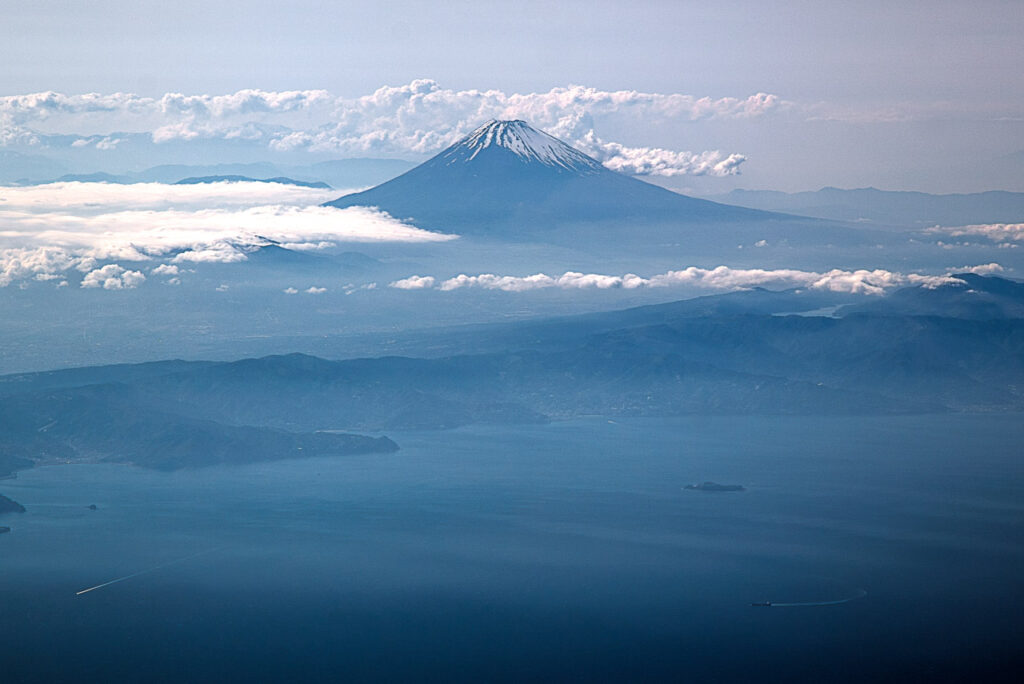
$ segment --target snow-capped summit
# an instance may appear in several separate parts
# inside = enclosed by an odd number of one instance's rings
[[[475,130],[456,144],[441,153],[440,158],[447,163],[468,162],[488,153],[509,152],[519,157],[524,162],[534,162],[568,171],[586,174],[598,173],[603,170],[602,165],[596,160],[552,136],[533,128],[521,120],[491,120]]]
[[[597,160],[520,120],[488,122],[429,160],[392,180],[365,191],[348,195],[327,203],[327,207],[374,206],[422,228],[464,234],[480,234],[508,239],[533,238],[563,226],[605,226],[639,235],[640,225],[655,224],[673,226],[683,223],[766,220],[778,215],[687,197],[604,168]]]

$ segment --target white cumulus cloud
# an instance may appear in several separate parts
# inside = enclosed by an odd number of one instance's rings
[[[669,177],[685,175],[698,175],[723,176],[739,174],[741,164],[748,158],[740,154],[726,154],[717,150],[695,153],[687,151],[678,152],[660,148],[644,147],[628,147],[618,143],[601,141],[591,129],[574,143],[577,147],[603,163],[609,169],[631,175],[649,175]]]
[[[136,270],[127,270],[117,264],[110,264],[86,273],[81,283],[81,288],[102,288],[108,290],[118,290],[135,288],[147,279],[144,274]]]
[[[391,288],[409,290],[420,289],[428,289],[434,287],[435,279],[431,276],[422,276],[415,275],[389,283]]]
[[[710,98],[681,93],[653,93],[630,90],[609,91],[578,85],[553,88],[546,92],[510,93],[495,89],[453,90],[429,79],[419,79],[403,85],[382,87],[369,94],[353,98],[339,97],[322,90],[271,91],[245,90],[222,95],[169,93],[157,98],[124,93],[79,95],[50,92],[0,97],[0,144],[39,144],[39,130],[82,136],[72,144],[110,150],[124,141],[113,132],[149,133],[154,143],[211,139],[243,139],[258,142],[276,150],[306,150],[353,156],[392,156],[425,155],[438,152],[489,119],[521,119],[593,154],[612,169],[640,175],[727,175],[736,172],[744,157],[738,153],[674,151],[655,146],[629,146],[600,139],[595,131],[594,120],[611,116],[627,124],[643,122],[646,128],[670,121],[739,120],[766,116],[792,106],[775,95],[761,92],[742,97]]]
[[[463,274],[441,281],[436,287],[443,292],[467,288],[520,292],[552,288],[566,289],[653,288],[685,285],[699,288],[726,291],[758,287],[781,288],[804,288],[863,294],[878,295],[891,288],[912,285],[934,288],[946,284],[962,282],[948,275],[904,274],[881,269],[852,271],[837,269],[824,272],[805,271],[792,269],[736,269],[724,266],[709,269],[690,267],[645,277],[634,274],[612,275],[569,271],[556,276],[541,273],[525,276],[486,274],[471,275]],[[400,289],[424,289],[434,287],[436,280],[429,276],[414,276],[393,282],[389,286]]]
[[[984,224],[955,227],[937,227],[929,229],[929,232],[943,234],[958,237],[981,237],[999,243],[1024,242],[1024,223],[1012,224],[1000,223],[998,224]]]
[[[5,287],[14,282],[37,278],[41,275],[46,276],[60,274],[72,269],[91,269],[96,263],[91,259],[73,256],[60,247],[41,247],[37,248],[12,248],[0,249],[0,287]]]
[[[965,266],[953,269],[950,270],[950,273],[970,273],[978,275],[989,275],[1002,272],[1005,270],[1003,266],[997,263],[994,262],[986,264],[982,264],[973,266]]]

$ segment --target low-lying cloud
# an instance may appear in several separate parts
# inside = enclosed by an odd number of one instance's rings
[[[253,250],[275,242],[293,249],[320,250],[342,242],[430,242],[452,240],[455,236],[422,230],[375,209],[359,207],[340,209],[318,206],[324,198],[321,191],[267,183],[220,183],[207,186],[113,185],[94,183],[62,183],[22,188],[0,188],[0,287],[19,281],[51,279],[70,271],[92,274],[101,267],[116,265],[122,272],[104,271],[83,279],[83,286],[122,289],[138,286],[143,280],[128,273],[142,272],[121,266],[121,262],[166,261],[170,264],[156,266],[153,274],[178,275],[169,269],[181,264],[208,262],[228,263],[245,261]]]
[[[957,268],[951,270],[952,273],[970,273],[978,275],[989,275],[1002,272],[1006,269],[1001,265],[992,261],[992,263],[970,266],[965,266]]]
[[[390,283],[390,287],[397,289],[411,290],[420,289],[428,289],[433,287],[435,283],[435,279],[431,276],[422,276],[414,275]]]
[[[486,274],[472,275],[462,274],[440,281],[430,276],[414,276],[391,283],[391,287],[399,289],[433,289],[447,292],[467,288],[520,292],[552,288],[565,289],[628,289],[685,286],[724,291],[761,287],[781,289],[786,288],[802,288],[871,295],[878,295],[891,288],[914,285],[932,288],[961,281],[949,275],[904,274],[880,269],[851,271],[838,269],[822,272],[787,269],[736,269],[720,266],[710,269],[691,267],[646,277],[634,274],[612,275],[569,271],[557,276],[541,273],[525,276]]]
[[[997,224],[983,224],[954,227],[937,227],[929,229],[929,232],[947,235],[955,237],[977,237],[984,238],[996,243],[1017,243],[1024,242],[1024,223],[1011,224],[999,223]]]
[[[73,211],[77,214],[88,214],[135,209],[196,209],[246,207],[265,205],[315,206],[347,193],[349,190],[327,190],[280,183],[248,182],[228,182],[185,184],[142,183],[130,184],[83,182],[74,181],[25,186],[0,186],[0,212],[36,212]]]
[[[128,270],[116,264],[110,264],[86,273],[81,283],[81,288],[99,288],[110,290],[133,289],[146,280],[146,276],[142,272],[135,270]]]

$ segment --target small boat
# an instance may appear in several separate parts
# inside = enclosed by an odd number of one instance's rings
[[[720,484],[715,482],[707,481],[702,483],[686,485],[683,489],[690,490],[696,490],[708,492],[722,492],[745,491],[745,487],[737,484]]]

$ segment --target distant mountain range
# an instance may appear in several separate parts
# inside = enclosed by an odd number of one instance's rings
[[[588,155],[518,120],[514,121],[490,121],[428,161],[391,180],[366,191],[347,195],[326,204],[333,207],[374,206],[422,227],[462,233],[499,236],[541,234],[554,225],[606,222],[663,223],[709,223],[790,220],[796,217],[726,205],[679,194],[608,169]]]
[[[362,187],[384,181],[411,168],[413,164],[402,160],[382,159],[348,159],[328,161],[307,165],[293,165],[264,162],[199,165],[177,164],[154,166],[139,172],[112,173],[104,172],[80,173],[66,173],[59,164],[42,157],[0,151],[0,183],[14,183],[22,185],[32,185],[56,182],[100,182],[126,184],[149,182],[176,183],[184,179],[235,176],[250,179],[270,179],[287,178],[296,183],[321,183],[327,187],[343,188]]]
[[[1024,409],[1024,317],[998,316],[990,304],[1000,301],[1005,313],[1019,314],[1024,304],[1024,283],[966,274],[967,285],[907,289],[887,311],[853,310],[841,317],[778,314],[821,303],[801,292],[773,293],[761,291],[598,314],[510,324],[469,334],[471,350],[429,358],[394,356],[334,361],[298,354],[225,362],[168,362],[88,368],[0,377],[0,451],[9,470],[38,459],[102,459],[163,468],[397,448],[390,440],[334,432],[450,428],[473,423],[531,423],[582,415],[781,414],[845,414],[968,411],[1019,411]],[[917,315],[921,300],[969,302],[968,291],[983,293],[983,315],[968,317]]]
[[[999,277],[961,273],[954,276],[959,281],[934,288],[923,286],[906,287],[884,296],[870,296],[804,288],[779,291],[757,288],[625,309],[512,321],[412,329],[400,332],[372,333],[321,339],[295,339],[293,343],[318,354],[353,356],[403,355],[433,358],[470,354],[498,353],[509,349],[526,350],[572,349],[582,338],[628,328],[674,324],[688,319],[787,316],[793,315],[840,318],[863,314],[899,318],[929,316],[985,321],[1024,318],[1024,283]]]
[[[68,171],[67,167],[60,162],[41,155],[23,153],[10,150],[0,149],[0,183],[14,183],[31,179],[37,179],[54,178]]]
[[[326,183],[318,181],[301,181],[286,177],[275,177],[262,179],[239,175],[216,175],[212,176],[190,177],[174,182],[175,185],[191,185],[224,182],[250,182],[273,183],[320,189],[331,189],[331,186]]]
[[[918,192],[886,191],[870,188],[844,190],[827,186],[817,191],[791,193],[767,191],[735,190],[726,194],[708,196],[712,199],[734,205],[769,211],[786,212],[834,220],[922,228],[936,225],[951,226],[990,223],[1018,223],[1024,220],[1024,193],[994,191],[978,193],[937,195]]]

